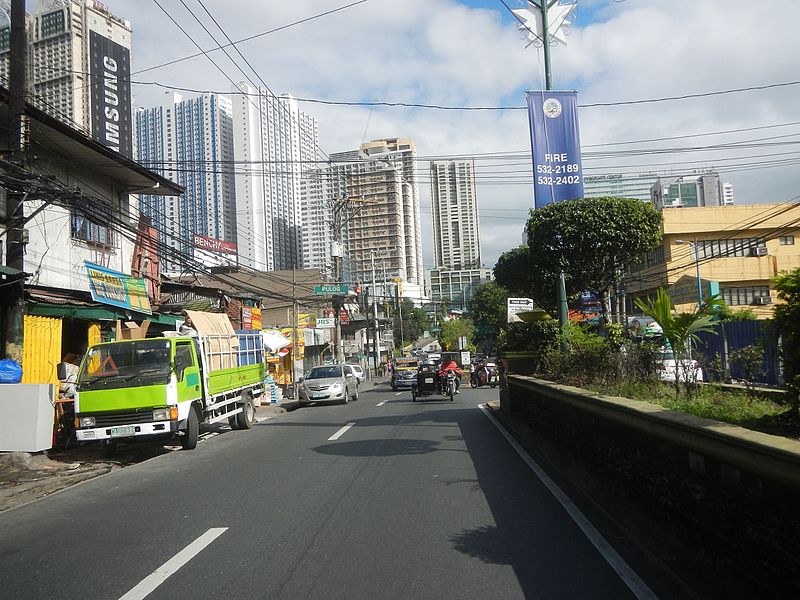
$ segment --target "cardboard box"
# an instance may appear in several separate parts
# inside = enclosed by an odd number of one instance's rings
[[[116,320],[115,339],[118,340],[128,340],[145,338],[150,324],[150,320],[144,320],[140,325],[133,321],[123,322]]]

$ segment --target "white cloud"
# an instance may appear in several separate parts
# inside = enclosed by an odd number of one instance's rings
[[[538,87],[541,81],[541,64],[535,48],[526,50],[513,22],[503,16],[501,4],[487,1],[485,9],[471,8],[452,0],[373,0],[345,11],[242,44],[240,48],[275,92],[289,91],[297,96],[341,100],[381,100],[462,105],[522,105],[524,87]],[[800,16],[800,2],[776,0],[754,12],[751,0],[631,0],[620,3],[582,0],[567,46],[552,49],[555,85],[578,88],[580,103],[661,97],[794,80],[800,42],[793,29]],[[303,108],[320,121],[321,145],[328,152],[353,149],[366,138],[412,137],[421,156],[527,150],[530,144],[526,112],[454,112],[303,104]],[[584,145],[722,130],[798,120],[799,87],[652,104],[581,109],[581,137]],[[529,186],[505,182],[525,176],[526,160],[504,161],[505,165],[478,163],[484,174],[478,192],[482,213],[483,254],[490,267],[501,252],[519,244],[532,193]],[[343,5],[346,0],[240,1],[204,0],[233,40],[241,38]],[[135,70],[196,52],[195,48],[152,2],[139,1],[134,12],[129,2],[106,0],[112,11],[133,21]],[[731,171],[724,176],[734,184],[738,201],[781,201],[794,195],[794,167],[760,171]],[[133,77],[193,88],[227,90],[231,84],[202,57]],[[635,157],[614,161],[586,160],[587,170],[614,164],[624,167],[691,160],[712,162],[721,157],[793,150],[790,145],[767,149]],[[798,128],[664,142],[663,147],[697,145],[791,133]],[[177,0],[159,0],[205,48],[212,43]],[[137,85],[134,90],[139,105],[157,104],[162,91]],[[420,185],[424,205],[429,205],[426,164],[420,163]],[[236,82],[243,78],[219,51],[214,56]],[[429,225],[425,226],[425,263],[432,262]],[[196,0],[184,0],[200,16],[204,15]]]

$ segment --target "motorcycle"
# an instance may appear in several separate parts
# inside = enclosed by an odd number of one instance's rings
[[[496,367],[494,363],[486,363],[477,368],[471,375],[470,380],[470,384],[472,388],[477,388],[488,384],[493,388],[497,386],[499,380]]]

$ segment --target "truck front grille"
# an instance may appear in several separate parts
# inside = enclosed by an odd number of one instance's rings
[[[94,414],[96,427],[109,427],[130,424],[136,424],[152,422],[152,408],[145,411],[131,411]]]

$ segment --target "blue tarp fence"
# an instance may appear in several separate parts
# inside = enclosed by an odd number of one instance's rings
[[[762,345],[764,349],[764,359],[762,365],[762,373],[757,382],[771,386],[778,386],[783,384],[778,349],[778,336],[772,321],[766,320],[749,320],[736,322],[720,323],[716,324],[715,333],[705,332],[699,334],[700,342],[697,349],[703,358],[704,371],[708,372],[710,362],[714,360],[718,353],[722,359],[722,364],[727,366],[732,378],[739,380],[744,379],[740,368],[736,368],[731,365],[730,357],[732,352],[750,345]],[[714,379],[714,374],[710,373],[709,379]]]

